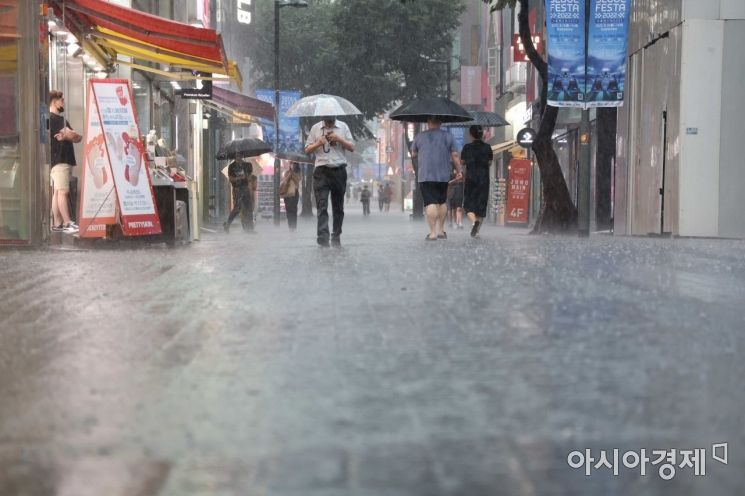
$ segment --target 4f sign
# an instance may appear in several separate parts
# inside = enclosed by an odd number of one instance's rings
[[[251,24],[252,22],[253,0],[237,0],[237,19],[239,23],[246,24]]]

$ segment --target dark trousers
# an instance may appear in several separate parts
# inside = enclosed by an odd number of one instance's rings
[[[297,225],[299,195],[299,194],[296,192],[295,196],[288,197],[284,197],[284,202],[286,211],[288,226],[292,230],[296,229]]]
[[[329,242],[329,227],[328,222],[329,218],[328,207],[330,193],[333,218],[333,228],[332,237],[337,238],[341,237],[344,214],[344,203],[347,180],[346,166],[336,167],[317,166],[313,174],[313,185],[316,202],[318,220],[317,237],[318,242],[324,244]]]
[[[229,226],[238,214],[241,214],[241,223],[244,230],[252,230],[254,226],[252,207],[252,193],[250,188],[233,188],[233,199],[234,205],[227,220]]]
[[[362,201],[363,211],[363,215],[368,216],[366,215],[370,215],[370,202],[368,201]]]

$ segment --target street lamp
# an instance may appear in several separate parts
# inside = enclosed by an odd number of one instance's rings
[[[308,7],[308,2],[305,0],[274,0],[274,26],[275,24],[274,41],[275,79],[274,86],[275,91],[274,100],[275,111],[274,120],[275,135],[274,144],[274,152],[275,156],[274,165],[274,225],[280,225],[280,204],[279,189],[281,172],[280,169],[280,160],[277,155],[279,148],[279,119],[280,87],[279,64],[279,52],[280,8],[285,7],[296,7],[301,8]]]

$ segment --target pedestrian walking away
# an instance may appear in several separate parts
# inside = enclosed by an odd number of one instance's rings
[[[393,195],[393,190],[390,183],[386,183],[384,187],[384,209],[385,213],[390,211],[390,207]]]
[[[82,141],[82,136],[73,130],[68,122],[63,116],[65,100],[62,91],[52,90],[49,97],[50,105],[50,117],[49,121],[51,141],[50,145],[51,159],[50,179],[53,186],[52,207],[53,222],[52,231],[60,231],[73,234],[78,232],[78,226],[71,219],[69,200],[71,170],[76,164],[73,144]]]
[[[344,212],[344,201],[347,182],[346,159],[346,151],[353,152],[355,148],[349,128],[344,122],[332,118],[328,118],[312,126],[306,141],[305,154],[315,153],[315,169],[313,175],[313,187],[316,200],[317,214],[317,243],[322,247],[327,247],[331,244],[340,247]],[[329,215],[328,211],[329,195],[331,199],[331,205],[333,217],[333,231],[329,234]]]
[[[430,116],[427,121],[427,130],[418,134],[411,145],[411,156],[418,159],[418,172],[417,176],[422,195],[429,231],[426,240],[431,241],[439,239],[447,239],[447,234],[444,230],[444,225],[447,213],[447,192],[453,163],[456,170],[456,179],[462,179],[461,164],[452,134],[440,128],[442,122],[435,116]]]
[[[371,191],[369,190],[367,185],[365,185],[360,195],[360,200],[362,204],[363,208],[363,216],[370,216],[370,209]]]
[[[287,218],[288,226],[291,231],[296,230],[297,226],[298,205],[300,196],[300,167],[298,163],[293,162],[288,170],[284,174],[281,182],[279,191],[284,200],[285,207]]]
[[[383,211],[385,200],[385,194],[383,185],[382,183],[378,185],[377,194],[378,198],[379,210],[381,212]]]
[[[229,232],[231,223],[241,213],[241,221],[244,231],[249,232],[253,231],[254,227],[253,216],[253,188],[251,187],[252,173],[253,168],[251,164],[243,159],[240,155],[236,155],[234,161],[229,164],[228,169],[228,177],[232,186],[233,198],[233,207],[226,222],[223,225],[225,232]]]
[[[472,223],[471,236],[475,238],[479,236],[479,232],[486,216],[490,186],[489,170],[493,157],[493,152],[490,146],[483,141],[483,128],[479,126],[471,126],[469,132],[474,141],[463,146],[461,157],[466,169],[463,206],[467,216]]]

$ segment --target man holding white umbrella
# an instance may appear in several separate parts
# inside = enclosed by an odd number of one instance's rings
[[[360,112],[354,105],[342,98],[330,95],[317,95],[300,99],[287,112],[287,116],[307,117],[316,116],[324,119],[311,127],[305,146],[305,154],[315,154],[315,169],[313,175],[313,185],[318,217],[317,232],[317,242],[321,247],[340,246],[344,213],[344,204],[347,181],[347,167],[346,151],[353,152],[355,148],[350,130],[346,123],[336,119],[335,116],[360,114]],[[329,216],[328,209],[330,195],[333,218],[333,231],[329,232]]]

